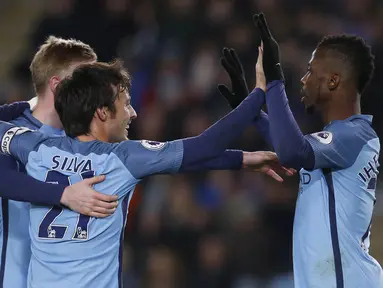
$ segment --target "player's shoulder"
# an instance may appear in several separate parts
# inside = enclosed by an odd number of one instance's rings
[[[308,139],[311,143],[324,145],[327,146],[332,147],[338,151],[347,151],[347,154],[357,156],[364,147],[370,147],[373,151],[380,147],[379,139],[376,133],[372,127],[372,116],[366,115],[355,115],[344,120],[337,120],[332,122],[321,131],[309,135]]]
[[[9,122],[11,123],[18,126],[26,127],[32,129],[37,130],[41,127],[42,123],[33,116],[31,111],[29,110],[31,109],[26,109],[20,116]]]
[[[168,143],[169,142],[161,142],[149,140],[127,140],[119,143],[115,146],[114,145],[113,150],[117,153],[126,155],[139,152],[152,152],[164,150]]]
[[[339,133],[357,135],[358,137],[365,138],[367,141],[378,136],[372,127],[372,115],[365,115],[361,114],[359,115],[355,115],[348,118],[344,120],[339,121],[335,121],[329,125],[327,130]]]
[[[361,115],[355,115],[343,120],[334,121],[327,126],[323,131],[312,134],[314,138],[317,138],[317,140],[325,144],[329,144],[333,141],[352,141],[358,146],[363,145],[374,139],[379,139],[375,131],[372,127],[372,116],[360,114]],[[353,143],[348,143],[351,145]]]
[[[96,140],[90,141],[81,141],[77,139],[66,136],[57,136],[50,138],[49,144],[56,147],[68,152],[85,156],[92,154],[97,155],[103,155],[112,153],[115,148],[118,144],[104,142]]]
[[[32,128],[29,122],[24,116],[25,115],[22,115],[10,121],[10,123],[14,124],[18,126],[22,126],[30,128]]]

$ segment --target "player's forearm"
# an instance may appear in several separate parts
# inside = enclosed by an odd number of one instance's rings
[[[304,137],[290,109],[283,82],[281,81],[274,81],[268,84],[266,96],[266,103],[268,108],[269,126],[271,141],[282,165],[298,169],[302,168],[311,169],[314,167],[315,158],[313,150],[309,142]]]
[[[259,89],[255,89],[239,106],[198,136],[186,139],[182,139],[184,152],[181,167],[190,166],[200,162],[206,160],[216,157],[225,151],[233,141],[240,137],[244,130],[251,125],[255,117],[259,115],[262,105],[263,107],[265,94],[263,90]]]
[[[179,172],[192,172],[196,171],[217,170],[238,170],[242,168],[243,164],[243,151],[237,150],[227,150],[218,156],[208,160],[204,160],[200,162],[181,167]]]
[[[0,158],[0,172],[2,176],[0,190],[0,197],[6,198],[12,200],[26,202],[43,205],[60,205],[60,200],[64,190],[65,186],[60,185],[46,184],[18,171],[18,165],[16,161],[10,157],[1,155]]]
[[[28,102],[15,102],[11,104],[0,105],[0,120],[3,121],[10,121],[20,116],[25,110],[30,108],[30,106]]]
[[[266,142],[266,143],[272,147],[272,144],[269,131],[269,121],[268,116],[265,112],[261,110],[260,113],[260,115],[256,117],[253,121],[253,124],[256,128],[258,132],[261,136]]]

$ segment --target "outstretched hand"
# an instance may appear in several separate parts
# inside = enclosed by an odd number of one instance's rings
[[[283,182],[281,175],[286,176],[292,176],[296,174],[296,170],[290,168],[290,169],[284,167],[280,165],[278,158],[276,153],[268,151],[258,151],[254,152],[243,152],[243,164],[244,168],[252,169],[252,170],[266,174],[274,179],[279,182]]]
[[[220,60],[221,64],[229,76],[230,77],[232,90],[231,90],[226,86],[220,83],[217,87],[221,95],[225,97],[232,109],[236,108],[247,96],[248,96],[249,92],[245,77],[245,73],[242,64],[239,59],[234,49],[224,48],[222,52],[222,56]]]
[[[256,68],[256,87],[261,89],[266,92],[266,80],[263,65],[263,45],[262,43],[260,47],[258,47],[258,58],[257,60],[255,70]]]
[[[263,13],[253,15],[253,20],[255,24],[262,41],[264,54],[263,55],[263,65],[266,79],[267,83],[276,80],[280,80],[284,81],[284,76],[283,71],[281,67],[280,60],[280,53],[279,46],[277,42],[272,35],[269,28],[265,17]]]

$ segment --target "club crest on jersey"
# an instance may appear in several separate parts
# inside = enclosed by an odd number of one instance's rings
[[[33,131],[31,129],[24,127],[15,127],[11,128],[7,131],[4,134],[1,141],[1,148],[2,152],[6,154],[10,154],[9,150],[10,146],[10,144],[14,136],[22,134],[29,131]]]
[[[333,134],[330,132],[326,131],[322,131],[320,132],[319,132],[311,134],[312,138],[313,137],[317,140],[323,144],[329,144],[331,143],[333,138]]]
[[[142,140],[141,143],[146,149],[155,151],[163,149],[166,143],[162,142],[153,141],[147,140]]]

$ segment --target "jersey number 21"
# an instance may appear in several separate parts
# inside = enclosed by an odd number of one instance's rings
[[[64,209],[58,206],[53,206],[45,215],[40,223],[38,233],[38,237],[42,239],[62,239],[64,236],[69,225],[59,224],[55,224]],[[77,240],[84,240],[88,239],[88,225],[91,217],[79,214],[76,225],[75,230],[73,233],[72,239]],[[45,182],[56,183],[69,186],[71,184],[67,176],[56,171],[49,171],[46,178]],[[80,174],[83,179],[90,178],[94,176],[94,171],[88,171]]]

